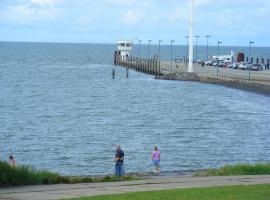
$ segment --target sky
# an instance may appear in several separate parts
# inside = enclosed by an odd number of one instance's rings
[[[189,33],[189,0],[0,0],[0,41],[56,42],[89,43],[114,43],[118,40],[123,39],[134,39],[134,42],[139,39],[146,43],[149,39],[154,43],[158,43],[158,40],[163,40],[163,44],[169,44],[171,40],[175,40],[177,44],[186,44],[185,36]],[[224,46],[248,46],[250,41],[254,41],[256,46],[270,46],[270,0],[195,0],[194,23],[194,34],[199,36],[198,41],[198,45],[206,45],[206,35],[210,35],[209,45],[216,45],[217,41],[221,41]]]

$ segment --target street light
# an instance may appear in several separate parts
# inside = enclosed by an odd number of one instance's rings
[[[218,55],[219,57],[220,44],[222,44],[222,42],[220,41],[218,41]]]
[[[250,41],[249,46],[249,59],[251,63],[251,45],[254,44],[254,41]]]
[[[185,36],[186,40],[186,53],[185,62],[187,65],[188,52],[188,42],[189,36]]]
[[[134,37],[132,40],[134,49],[136,49],[135,46],[136,48],[135,43],[137,39],[138,41],[138,37]],[[134,51],[135,53],[135,50]]]
[[[198,61],[197,52],[198,54],[197,49],[198,51],[197,46],[197,41],[200,36],[195,36],[196,40],[196,62],[198,62]]]
[[[150,58],[150,44],[152,41],[153,40],[148,40],[148,61]]]
[[[209,38],[212,36],[209,35],[204,36],[206,37],[207,44],[206,53],[206,61],[208,61],[209,57],[208,50],[208,46]]]
[[[173,44],[175,41],[176,40],[171,40],[171,73],[172,71],[172,56],[173,58],[172,54],[173,48]]]
[[[139,40],[139,57],[141,57],[141,48],[140,50],[142,40]]]
[[[161,40],[159,40],[159,60],[161,60],[160,56],[161,58],[161,51],[160,46],[161,42],[164,42]]]
[[[220,41],[218,41],[218,55],[217,68],[217,78],[219,74],[218,72],[220,71],[218,71],[219,65],[219,54],[220,44],[222,44],[222,42]]]

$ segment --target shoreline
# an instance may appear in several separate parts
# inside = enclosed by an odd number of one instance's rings
[[[146,179],[159,178],[184,177],[192,177],[194,173],[207,171],[207,169],[203,169],[199,170],[192,170],[174,171],[162,171],[158,174],[154,174],[156,173],[150,171],[146,172],[133,172],[127,173],[123,176],[127,177],[131,177],[139,179]],[[113,174],[107,174],[103,175],[88,175],[70,176],[67,177],[72,177],[89,178],[102,178],[114,176]]]

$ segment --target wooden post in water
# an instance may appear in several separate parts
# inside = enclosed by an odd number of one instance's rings
[[[115,79],[115,69],[113,69],[112,72],[112,79]]]
[[[127,66],[126,71],[126,78],[129,78],[129,68]]]

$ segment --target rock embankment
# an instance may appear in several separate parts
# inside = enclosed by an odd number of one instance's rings
[[[168,80],[172,80],[189,81],[200,81],[200,77],[197,74],[197,73],[180,72],[175,72],[177,73],[171,73],[160,76],[154,77],[157,79]]]
[[[208,77],[200,76],[196,73],[180,72],[176,72],[178,73],[171,73],[165,74],[161,76],[156,76],[155,79],[168,80],[191,81],[195,81],[198,82],[215,84],[222,85],[228,87],[257,93],[265,95],[270,96],[270,85],[264,84],[255,83],[251,81],[235,80],[237,79],[229,78],[225,79],[219,78],[212,78]]]

